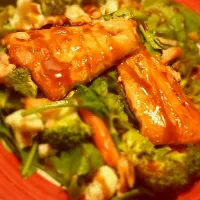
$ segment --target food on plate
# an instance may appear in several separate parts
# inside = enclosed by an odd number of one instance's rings
[[[0,134],[1,142],[8,150],[13,152],[21,163],[20,173],[25,177],[38,173],[62,188],[68,194],[70,199],[100,200],[151,199],[175,199],[178,193],[183,191],[200,178],[200,103],[199,99],[200,91],[200,16],[196,13],[177,3],[171,1],[147,0],[140,1],[128,0],[89,0],[67,1],[41,0],[37,1],[25,0],[18,0],[16,6],[10,5],[0,10],[0,33],[1,37],[0,56]]]

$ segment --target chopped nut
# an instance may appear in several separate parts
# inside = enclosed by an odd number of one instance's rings
[[[117,0],[108,0],[105,5],[103,5],[100,9],[100,10],[103,15],[112,13],[118,10],[119,6],[119,4]]]
[[[161,43],[166,45],[173,46],[177,46],[178,44],[178,42],[176,40],[168,39],[160,37],[157,37]]]
[[[163,53],[161,59],[164,64],[173,62],[175,60],[179,59],[183,54],[183,52],[181,48],[179,47],[171,47],[165,50],[163,50]]]
[[[13,35],[16,39],[25,40],[26,41],[30,39],[30,35],[28,33],[24,32],[17,32],[17,33]]]
[[[90,5],[86,6],[83,8],[86,13],[92,18],[90,19],[95,19],[93,20],[98,19],[102,16],[102,14],[98,8],[99,7],[97,7],[94,5]]]
[[[65,16],[70,20],[68,21],[72,24],[70,25],[80,25],[82,24],[91,22],[91,19],[87,13],[85,13],[79,5],[70,5],[72,6],[67,6],[66,13],[65,11]]]

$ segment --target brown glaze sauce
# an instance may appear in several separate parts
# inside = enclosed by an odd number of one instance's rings
[[[61,62],[55,57],[51,51],[50,45],[46,42],[41,34],[36,31],[31,34],[31,40],[34,40],[35,45],[32,47],[31,51],[34,57],[34,63],[30,63],[30,66],[35,66],[40,65],[42,68],[43,77],[49,77],[49,78],[54,85],[51,86],[53,87],[57,87],[62,84],[62,85],[66,86],[70,84],[72,82],[70,78],[69,65]],[[41,82],[43,81],[42,79]]]
[[[142,101],[140,103],[142,107],[138,109],[150,110],[152,110],[151,109],[148,104],[153,104],[154,109],[159,108],[157,114],[164,122],[165,128],[163,129],[165,133],[163,134],[165,135],[171,139],[174,138],[175,140],[173,133],[175,126],[173,125],[166,112],[164,102],[163,104],[164,94],[158,87],[152,78],[151,71],[148,67],[149,66],[153,66],[153,64],[151,60],[147,60],[148,64],[148,66],[143,66],[146,68],[145,69],[142,73],[142,77],[140,77],[137,73],[137,69],[135,68],[139,68],[140,73],[141,71],[141,65],[143,65],[143,59],[145,59],[143,55],[141,54],[142,55],[138,55],[137,62],[136,62],[134,67],[129,65],[125,66],[127,71],[134,80],[134,82],[138,84],[139,90],[141,90],[142,89],[146,91],[142,94],[148,97],[144,98],[149,100],[146,103],[141,95],[141,99],[138,99],[138,101]],[[153,125],[158,126],[162,126],[146,112],[145,111],[142,115],[148,115],[149,119]],[[151,131],[147,128],[143,127],[145,132],[146,131]],[[142,116],[141,117],[140,121],[141,120],[143,121]],[[140,110],[140,114],[142,113]],[[154,111],[151,112],[155,112],[155,109]]]
[[[78,83],[82,83],[83,84],[88,82],[110,67],[118,63],[124,52],[121,45],[114,37],[112,33],[105,29],[103,25],[99,24],[91,25],[93,24],[88,24],[81,27],[54,27],[48,30],[35,30],[27,32],[31,38],[27,41],[22,41],[16,38],[9,49],[9,53],[11,57],[11,61],[19,66],[27,67],[31,71],[34,81],[40,86],[44,92],[50,99],[54,100],[62,98]]]
[[[140,123],[142,134],[147,137],[155,144],[177,144],[194,143],[200,139],[198,129],[200,122],[200,114],[196,108],[195,108],[173,76],[161,62],[147,53],[145,50],[141,49],[140,52],[127,59],[124,63],[119,66],[119,71],[126,93],[130,106]]]

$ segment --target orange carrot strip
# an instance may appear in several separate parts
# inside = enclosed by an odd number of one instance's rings
[[[91,112],[85,109],[80,109],[80,113],[85,123],[91,126],[94,133],[93,132],[92,138],[95,145],[99,150],[106,164],[112,167],[116,167],[119,159],[119,154],[117,150],[110,134],[107,127],[103,120]]]
[[[45,98],[24,98],[23,101],[25,109],[29,109],[39,107],[37,106],[41,106],[43,105],[51,102],[49,99]]]

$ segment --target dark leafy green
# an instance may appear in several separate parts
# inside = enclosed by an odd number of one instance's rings
[[[62,176],[63,184],[69,188],[69,190],[71,198],[76,199],[81,193],[85,185],[87,180],[85,179],[87,175],[87,179],[91,177],[98,169],[100,167],[103,165],[103,161],[98,150],[91,144],[89,143],[83,143],[83,144],[71,150],[64,152],[61,153],[60,156],[55,156],[49,157],[46,161],[50,167],[50,169],[56,171],[56,173],[60,176]]]
[[[14,138],[11,132],[8,128],[8,127],[5,126],[3,118],[4,118],[1,109],[0,111],[0,139],[4,140],[5,143],[9,149],[10,150],[15,153],[18,157],[20,157],[20,153],[16,145],[15,139]]]
[[[151,191],[145,188],[136,188],[128,192],[123,193],[111,199],[112,200],[129,200],[133,199],[132,200],[137,197],[145,196],[146,198],[151,197],[155,196],[154,195]]]
[[[37,0],[41,5],[42,10],[43,14],[48,16],[49,15],[63,15],[66,9],[66,6],[69,5],[76,4],[80,5],[91,4],[100,5],[104,3],[106,1],[102,0]]]
[[[123,18],[130,19],[132,18],[136,20],[145,20],[147,17],[148,16],[144,13],[132,7],[126,7],[122,8],[118,10],[117,11],[110,14],[106,15],[103,16],[103,19],[107,21],[108,20],[119,18]]]
[[[107,85],[105,81],[103,79],[100,85],[99,83],[99,79],[93,82],[93,83],[89,88],[85,86],[81,85],[78,85],[76,94],[75,95],[79,101],[81,106],[88,109],[92,111],[101,117],[102,117],[109,114],[108,111],[108,110],[105,106],[104,102],[101,101],[101,96],[105,96],[103,95],[107,93]]]
[[[200,109],[200,80],[192,80],[189,82],[189,86],[185,88],[185,91],[186,93],[193,102],[195,106],[199,109]]]
[[[64,13],[66,9],[66,5],[75,4],[79,4],[83,1],[79,0],[74,0],[76,1],[72,0],[39,0],[39,2],[41,5],[42,11],[44,15],[60,15],[64,14]]]

